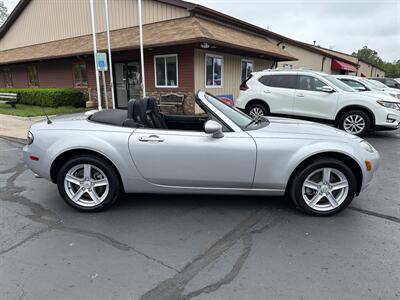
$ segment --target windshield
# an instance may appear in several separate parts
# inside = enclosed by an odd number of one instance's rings
[[[350,87],[336,78],[330,75],[321,76],[327,80],[331,83],[336,87],[342,90],[342,91],[351,92],[356,92],[356,90]]]
[[[370,84],[377,88],[382,89],[389,88],[386,85],[380,82],[375,80],[365,79],[365,81],[366,81]],[[364,79],[363,80],[364,82]]]
[[[252,120],[252,118],[233,107],[220,100],[220,99],[205,92],[205,96],[208,101],[215,107],[230,119],[237,125],[241,128],[244,129]]]
[[[370,80],[366,79],[359,79],[362,83],[370,89],[373,90],[377,91],[381,91],[383,89],[379,87],[379,88],[370,82]]]

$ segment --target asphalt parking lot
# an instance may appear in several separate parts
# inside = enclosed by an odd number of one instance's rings
[[[366,138],[381,152],[382,160],[374,182],[345,211],[333,217],[325,218],[309,217],[294,209],[291,204],[280,198],[245,197],[132,195],[121,201],[107,212],[92,214],[78,213],[63,203],[54,184],[42,179],[36,179],[21,160],[21,145],[0,139],[0,299],[140,299],[144,300],[217,299],[400,299],[400,130],[393,132],[378,132]]]

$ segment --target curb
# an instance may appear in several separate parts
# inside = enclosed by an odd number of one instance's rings
[[[26,140],[24,139],[13,137],[6,136],[0,135],[0,138],[11,142],[17,143],[22,145],[26,145]]]

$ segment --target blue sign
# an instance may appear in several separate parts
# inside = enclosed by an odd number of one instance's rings
[[[96,57],[97,63],[97,67],[99,71],[108,71],[107,55],[108,54],[99,52]]]

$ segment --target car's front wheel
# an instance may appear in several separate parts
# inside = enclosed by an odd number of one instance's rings
[[[364,112],[359,110],[355,110],[353,111],[349,111],[344,113],[341,117],[339,121],[339,128],[351,134],[359,136],[363,136],[367,134],[370,129],[371,125],[371,121],[369,116]]]
[[[300,170],[295,174],[290,187],[290,196],[296,205],[305,212],[312,215],[323,216],[333,215],[348,206],[355,196],[357,188],[357,182],[354,174],[350,168],[340,161],[335,159],[326,158],[313,161]]]
[[[103,210],[112,205],[119,197],[121,188],[118,175],[112,165],[106,161],[98,157],[84,155],[86,156],[78,156],[74,157],[65,163],[61,168],[57,177],[57,183],[58,189],[62,197],[67,204],[81,211],[92,212]]]

